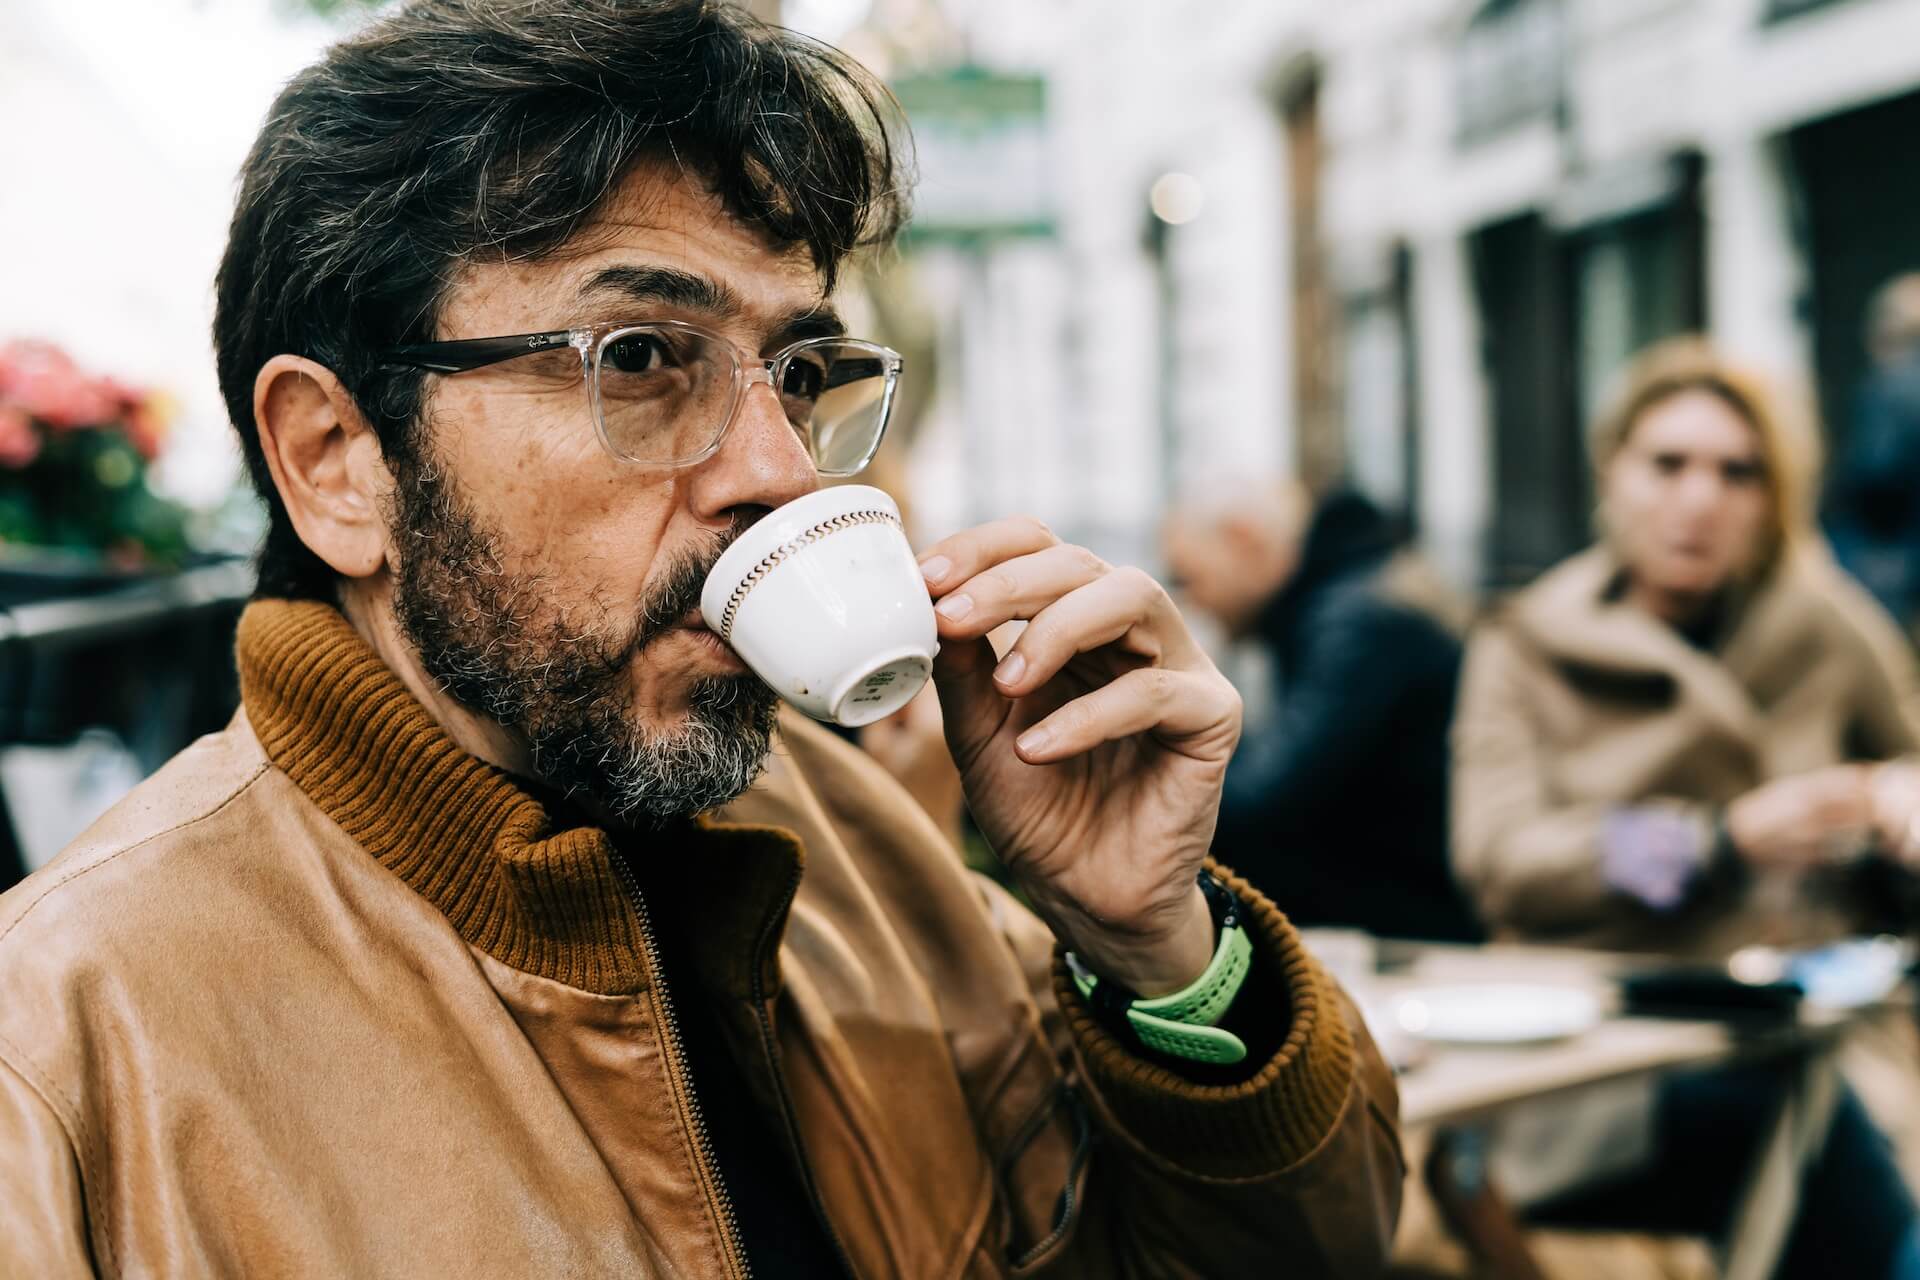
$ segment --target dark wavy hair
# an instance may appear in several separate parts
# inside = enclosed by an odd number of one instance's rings
[[[259,559],[258,595],[329,599],[337,592],[334,572],[300,542],[272,481],[254,428],[253,387],[259,368],[276,353],[298,353],[331,368],[355,399],[391,461],[409,462],[425,399],[423,373],[382,368],[376,355],[389,345],[432,340],[447,285],[463,262],[538,258],[562,247],[640,162],[666,162],[706,183],[729,213],[784,250],[804,246],[830,290],[840,266],[857,249],[890,241],[906,218],[907,136],[887,89],[844,54],[716,0],[414,0],[332,48],[279,94],[244,165],[227,247],[218,273],[213,333],[222,392],[270,521]]]

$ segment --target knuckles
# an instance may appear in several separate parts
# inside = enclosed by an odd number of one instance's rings
[[[1077,568],[1088,578],[1097,578],[1108,573],[1111,569],[1104,560],[1089,549],[1075,544],[1070,550]]]
[[[1142,668],[1134,677],[1144,697],[1154,704],[1166,704],[1180,694],[1182,682],[1175,672],[1163,668]]]
[[[1157,605],[1163,600],[1170,600],[1161,584],[1151,575],[1139,567],[1130,565],[1114,569],[1112,574],[1131,594]]]
[[[1003,568],[993,568],[980,573],[969,589],[977,595],[997,601],[1016,597],[1019,592],[1019,584],[1014,574]]]
[[[1031,539],[1044,545],[1051,545],[1059,541],[1045,522],[1031,515],[1018,517],[1018,523],[1022,525]]]

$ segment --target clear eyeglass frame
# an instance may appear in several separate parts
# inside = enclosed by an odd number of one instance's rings
[[[698,325],[673,319],[648,322],[605,324],[544,332],[407,345],[393,348],[381,354],[384,367],[417,369],[444,375],[465,372],[541,352],[568,347],[578,352],[592,423],[603,448],[620,462],[659,469],[679,469],[703,463],[718,451],[737,420],[748,389],[756,382],[766,383],[777,398],[793,361],[814,350],[855,351],[877,363],[882,381],[870,438],[855,458],[834,466],[822,466],[813,434],[806,441],[819,475],[836,478],[856,475],[871,462],[885,436],[904,362],[900,353],[874,342],[828,335],[804,338],[767,357],[744,355],[732,340]],[[728,356],[730,383],[723,411],[717,413],[712,435],[699,450],[673,458],[640,457],[618,446],[607,426],[601,390],[601,364],[609,346],[627,337],[663,333],[693,338]]]

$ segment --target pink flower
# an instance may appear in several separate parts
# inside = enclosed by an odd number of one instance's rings
[[[17,470],[29,466],[39,454],[41,447],[41,438],[31,419],[23,409],[0,404],[0,467]]]
[[[0,403],[9,403],[56,429],[110,424],[119,417],[116,389],[102,380],[87,377],[64,351],[47,342],[18,340],[0,347]]]

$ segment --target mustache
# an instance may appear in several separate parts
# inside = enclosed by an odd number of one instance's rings
[[[641,603],[638,620],[627,654],[635,654],[680,622],[685,615],[698,606],[705,582],[721,555],[754,523],[755,518],[739,514],[725,534],[716,534],[711,545],[681,554],[665,571]]]

